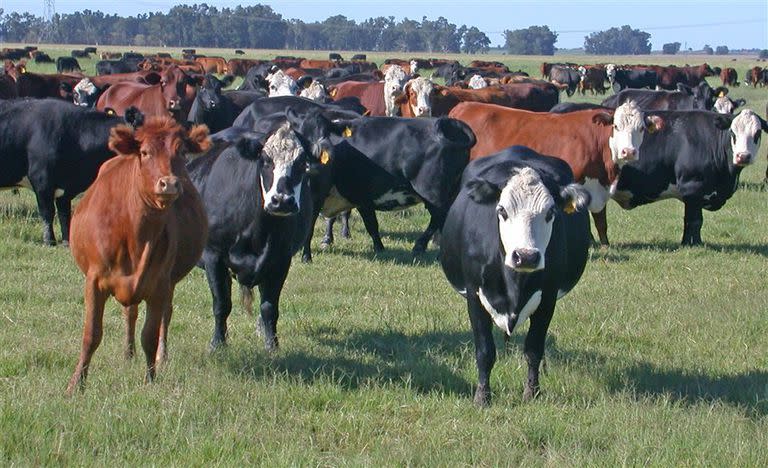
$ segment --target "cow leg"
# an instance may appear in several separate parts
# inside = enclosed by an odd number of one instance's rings
[[[684,222],[684,229],[682,241],[682,245],[687,246],[693,246],[702,244],[701,234],[701,230],[703,222],[703,216],[701,207],[698,203],[690,202],[684,202],[685,207]]]
[[[430,205],[427,205],[427,210],[431,213],[430,221],[426,229],[416,241],[414,245],[412,253],[415,256],[423,254],[426,250],[429,241],[436,232],[441,228],[445,221],[446,213],[442,210]]]
[[[333,227],[335,223],[337,217],[332,217],[326,220],[326,229],[325,234],[321,242],[321,248],[326,248],[333,244],[334,240]]]
[[[53,229],[53,221],[55,213],[54,200],[54,192],[46,190],[39,192],[35,190],[39,214],[43,220],[44,225],[43,232],[43,243],[50,246],[56,246],[56,240]]]
[[[231,278],[222,258],[204,253],[203,262],[213,301],[214,330],[212,339],[210,343],[210,350],[212,351],[221,346],[226,344],[227,326],[227,319],[231,311],[232,304],[231,299]]]
[[[69,238],[71,215],[72,211],[71,206],[71,199],[65,195],[55,199],[55,205],[57,212],[61,230],[62,245],[67,246],[69,245]]]
[[[269,352],[273,352],[277,350],[279,346],[277,334],[277,323],[279,316],[279,300],[282,288],[290,266],[290,257],[285,264],[274,269],[274,274],[265,279],[259,287],[261,297],[260,314],[264,335],[265,349]]]
[[[544,354],[546,334],[553,315],[556,301],[556,295],[552,294],[550,299],[544,298],[538,308],[531,316],[531,321],[527,335],[524,344],[524,354],[528,367],[527,379],[524,387],[523,400],[531,400],[540,394],[539,377],[540,363],[544,360]]]
[[[607,233],[607,218],[606,214],[607,208],[607,204],[601,211],[597,212],[591,212],[592,216],[596,231],[597,231],[599,239],[601,246],[608,246],[609,244]]]
[[[156,355],[156,367],[160,367],[168,360],[167,343],[167,339],[168,331],[173,311],[173,307],[172,300],[175,293],[175,285],[171,285],[169,291],[169,298],[165,308],[164,308],[160,325],[158,345]]]
[[[373,208],[363,207],[358,207],[358,210],[363,220],[364,225],[373,242],[373,246],[374,252],[381,252],[385,250],[384,246],[381,240],[377,218]]]
[[[77,387],[83,391],[88,371],[90,361],[102,338],[102,322],[105,302],[108,294],[98,289],[98,282],[96,276],[87,276],[85,284],[84,298],[85,306],[85,315],[81,350],[79,361],[67,387],[66,394],[71,396]]]
[[[483,307],[477,295],[474,291],[467,290],[467,300],[468,312],[474,340],[476,363],[478,371],[478,384],[474,396],[474,403],[482,407],[488,406],[491,401],[490,374],[496,359],[496,350],[492,332],[492,325],[490,317]]]
[[[123,315],[125,322],[125,340],[124,355],[126,360],[132,359],[135,353],[135,328],[138,315],[138,305],[130,305],[132,306],[123,307]]]
[[[317,221],[322,205],[321,203],[313,203],[313,212],[311,221],[304,244],[303,248],[302,259],[302,263],[312,263],[311,242],[314,231],[314,227]],[[315,200],[314,196],[312,200]]]
[[[142,348],[145,354],[147,369],[145,379],[145,383],[151,383],[155,378],[157,362],[156,359],[159,346],[161,325],[168,308],[170,308],[172,290],[168,284],[163,287],[158,287],[152,297],[147,299],[147,308],[146,315],[141,337]]]
[[[347,210],[339,214],[342,224],[341,230],[341,234],[342,238],[349,239],[351,238],[351,235],[349,226],[349,222],[351,210]]]
[[[768,182],[768,168],[767,166],[766,170],[764,182]]]

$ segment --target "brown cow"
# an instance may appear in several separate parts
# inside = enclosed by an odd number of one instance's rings
[[[738,75],[736,69],[729,67],[721,69],[720,76],[723,86],[739,86]]]
[[[384,82],[363,82],[347,81],[328,88],[328,94],[335,100],[339,100],[343,98],[353,96],[359,98],[362,105],[370,111],[370,116],[386,116],[386,108],[384,98]]]
[[[763,70],[760,66],[756,66],[746,71],[747,73],[745,79],[746,84],[751,85],[756,88],[759,83],[763,87],[764,85],[762,78]]]
[[[220,57],[199,57],[194,60],[203,67],[203,73],[211,73],[222,74],[227,73],[227,62],[224,58]]]
[[[302,59],[298,66],[292,68],[311,69],[321,69],[325,70],[338,67],[338,63],[333,61],[325,60],[320,60]]]
[[[154,379],[156,366],[165,359],[167,333],[172,311],[172,302],[175,285],[194,267],[202,252],[207,238],[207,220],[202,202],[186,171],[184,152],[202,152],[210,145],[206,126],[195,126],[188,132],[169,117],[149,117],[145,124],[134,131],[131,127],[117,126],[111,130],[109,146],[118,155],[103,165],[94,183],[86,192],[76,209],[72,219],[71,250],[76,263],[86,277],[84,290],[85,316],[81,351],[78,363],[66,391],[71,395],[77,387],[83,389],[91,359],[102,338],[102,319],[106,300],[111,295],[122,305],[126,323],[126,357],[132,356],[134,348],[134,335],[139,303],[146,300],[147,314],[141,337],[147,365],[146,382]]]
[[[230,59],[227,64],[228,73],[232,75],[237,76],[245,77],[247,73],[248,69],[262,64],[267,62],[266,60],[248,59]]]
[[[488,104],[464,102],[455,107],[448,116],[469,124],[476,136],[477,142],[470,152],[470,160],[491,154],[513,145],[525,145],[540,153],[558,157],[568,162],[573,171],[575,180],[585,186],[592,196],[590,207],[601,244],[608,245],[606,212],[606,204],[617,181],[621,164],[641,157],[639,150],[645,130],[652,131],[663,126],[663,120],[656,116],[644,118],[639,108],[632,102],[619,106],[615,111],[600,109],[578,111],[562,114],[532,112]]]
[[[100,55],[101,59],[103,60],[118,59],[122,58],[123,54],[120,52],[102,52]]]

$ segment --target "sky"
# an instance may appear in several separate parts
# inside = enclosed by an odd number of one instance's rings
[[[534,25],[546,25],[558,34],[557,48],[575,48],[583,46],[584,38],[588,33],[626,25],[651,33],[652,50],[660,50],[664,43],[680,41],[684,50],[688,48],[699,50],[706,44],[712,46],[725,45],[731,49],[752,48],[768,49],[768,0],[644,0],[601,0],[579,1],[544,0],[540,1],[521,0],[355,0],[323,1],[301,0],[267,1],[136,0],[120,1],[55,0],[55,10],[61,14],[88,9],[128,16],[154,11],[167,12],[173,5],[201,3],[221,7],[260,3],[269,5],[285,19],[299,19],[306,22],[320,21],[338,14],[359,22],[371,17],[394,16],[397,21],[406,18],[420,21],[425,15],[430,21],[442,16],[455,25],[476,26],[487,34],[493,45],[504,45],[503,31],[525,28]],[[28,11],[39,16],[43,15],[44,0],[0,0],[0,7],[6,11]]]

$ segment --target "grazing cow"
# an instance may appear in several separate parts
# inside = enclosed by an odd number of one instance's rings
[[[487,406],[491,401],[490,374],[495,362],[496,352],[492,330],[494,323],[508,337],[530,317],[531,323],[524,344],[523,352],[529,368],[522,398],[529,400],[539,394],[539,368],[544,356],[546,334],[558,299],[571,291],[581,277],[586,265],[590,240],[588,216],[581,211],[589,204],[589,194],[573,181],[573,176],[567,164],[555,158],[541,155],[526,147],[514,146],[493,155],[470,163],[462,178],[460,191],[448,214],[442,232],[440,260],[448,281],[466,300],[474,339],[478,381],[473,401],[480,406]]]
[[[88,54],[96,54],[97,52],[97,47],[89,46],[90,47],[85,47],[83,50]]]
[[[234,144],[221,151],[214,151],[193,161],[188,167],[194,184],[200,192],[209,218],[210,235],[199,265],[205,269],[213,298],[214,332],[210,345],[213,350],[227,342],[227,319],[231,309],[231,278],[235,278],[249,298],[255,286],[259,286],[261,297],[260,315],[267,350],[272,351],[278,348],[277,326],[280,294],[290,266],[292,257],[304,243],[308,233],[313,209],[308,182],[308,172],[312,166],[330,162],[317,160],[309,149],[311,145],[292,128],[294,115],[289,111],[276,127],[264,134],[247,132]]]
[[[564,88],[568,97],[572,96],[575,92],[581,80],[581,76],[577,70],[572,68],[556,65],[551,67],[549,77],[550,81]]]
[[[682,245],[701,245],[702,209],[716,211],[722,207],[738,187],[738,180],[742,169],[753,162],[757,156],[762,131],[768,132],[768,123],[748,108],[734,116],[702,111],[679,111],[653,112],[653,116],[660,116],[666,123],[665,128],[653,135],[646,138],[641,147],[642,157],[624,166],[612,196],[623,208],[628,209],[666,198],[674,198],[682,201],[685,206]]]
[[[87,51],[83,50],[72,50],[71,53],[71,58],[89,58],[89,54]]]
[[[196,63],[200,64],[203,70],[203,73],[211,73],[222,74],[227,73],[227,62],[224,58],[220,57],[199,57],[195,59]]]
[[[612,82],[611,82],[613,90],[617,93],[624,89],[629,88],[639,89],[644,88],[648,88],[655,89],[658,83],[658,77],[656,71],[648,69],[631,69],[615,68]]]
[[[478,141],[471,153],[471,159],[483,157],[513,145],[525,145],[540,153],[559,157],[570,165],[576,181],[582,184],[591,194],[590,208],[601,245],[608,245],[606,210],[606,205],[620,172],[620,167],[628,162],[641,157],[640,148],[645,133],[654,131],[665,124],[660,117],[645,118],[640,110],[633,102],[620,105],[614,112],[602,109],[577,111],[563,114],[538,113],[479,103],[463,103],[454,108],[449,115],[468,124],[475,133]]]
[[[244,51],[240,49],[237,49],[234,51],[236,55],[245,55],[245,52]]]
[[[39,213],[44,222],[43,239],[46,245],[56,245],[56,240],[53,231],[53,219],[57,210],[61,228],[62,241],[66,245],[69,241],[69,227],[71,211],[71,200],[77,195],[85,191],[95,178],[100,167],[104,162],[114,156],[107,146],[110,129],[124,121],[103,113],[84,109],[63,101],[54,99],[0,101],[0,134],[6,135],[0,142],[0,187],[6,188],[19,187],[31,188],[35,193]],[[131,122],[135,113],[129,112],[127,117]]]
[[[284,96],[294,96],[299,93],[299,89],[295,80],[281,70],[279,69],[266,76],[266,81],[269,82],[269,97]]]
[[[366,54],[354,54],[351,59],[351,61],[366,61],[367,59],[367,58]]]
[[[208,148],[207,130],[204,126],[194,127],[188,132],[168,116],[150,118],[139,129],[123,126],[112,128],[108,145],[118,156],[106,163],[78,205],[72,221],[72,254],[78,267],[85,276],[85,319],[80,357],[67,389],[68,395],[84,386],[91,359],[102,339],[102,319],[106,300],[112,295],[122,305],[126,324],[126,356],[133,356],[135,323],[138,315],[138,304],[146,300],[147,312],[141,339],[147,366],[145,382],[154,380],[156,368],[166,357],[166,343],[175,286],[195,265],[201,255],[207,234],[206,216],[200,197],[188,177],[183,152],[198,153]]]
[[[706,110],[711,110],[714,105],[716,95],[712,89],[705,81],[692,88],[680,83],[675,91],[636,89],[625,89],[602,101],[603,106],[615,108],[626,102],[633,101],[642,109],[647,110],[689,110],[693,109]]]
[[[344,60],[340,54],[338,53],[329,53],[329,60],[334,61],[340,62]]]
[[[739,86],[738,75],[737,71],[734,68],[728,67],[722,69],[719,75],[723,86]]]
[[[95,67],[98,75],[104,75],[120,73],[129,73],[139,71],[139,65],[143,58],[128,58],[124,55],[123,57],[117,60],[102,60],[96,63]]]
[[[323,216],[332,217],[353,207],[358,209],[376,252],[384,250],[375,214],[376,210],[391,211],[423,202],[430,215],[429,225],[415,243],[413,249],[414,256],[423,253],[434,233],[442,227],[448,209],[455,195],[459,178],[468,161],[469,150],[475,143],[475,136],[467,125],[454,119],[438,118],[409,119],[388,117],[365,117],[352,120],[340,120],[336,123],[346,129],[343,140],[333,138],[333,189],[322,207]]]

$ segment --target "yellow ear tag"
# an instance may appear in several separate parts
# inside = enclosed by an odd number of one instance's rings
[[[346,127],[343,132],[342,131],[343,136],[348,138],[352,136],[352,131],[350,127]]]
[[[563,208],[563,209],[566,214],[571,214],[575,212],[576,208],[574,200],[570,200]]]
[[[27,71],[25,67],[20,67],[20,73],[25,74]]]
[[[116,112],[112,109],[107,109],[106,112],[107,115],[111,116],[116,115]]]
[[[330,158],[329,152],[326,150],[322,150],[321,154],[320,155],[320,160],[321,164],[325,165],[329,162]]]
[[[331,97],[335,97],[337,93],[337,88],[336,90],[335,88],[330,91],[330,95]]]
[[[722,90],[718,95],[719,98],[721,98],[725,96],[725,94]]]

